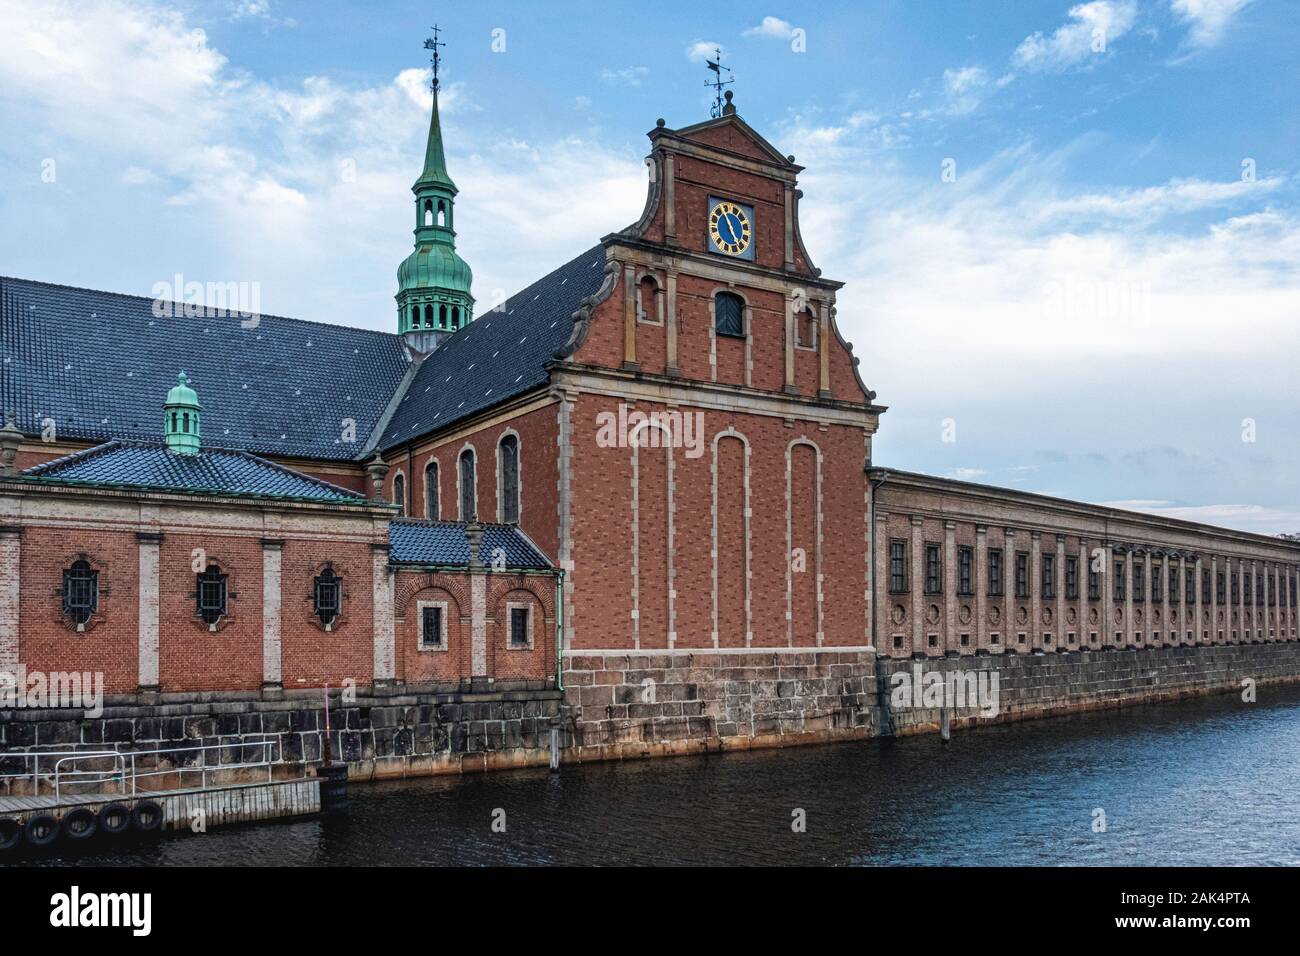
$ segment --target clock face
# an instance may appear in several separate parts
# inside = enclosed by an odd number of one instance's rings
[[[724,200],[714,200],[711,204],[708,226],[708,237],[715,251],[730,256],[752,259],[752,210],[735,203]]]

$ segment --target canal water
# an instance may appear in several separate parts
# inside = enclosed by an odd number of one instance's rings
[[[1234,695],[958,732],[946,744],[936,735],[754,752],[566,767],[558,773],[540,770],[353,786],[347,816],[216,829],[204,835],[172,835],[146,846],[48,858],[42,862],[111,865],[287,865],[674,864],[1219,865],[1300,864],[1300,687],[1261,688],[1258,702],[1247,704]]]

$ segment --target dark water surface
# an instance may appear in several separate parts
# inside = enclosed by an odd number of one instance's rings
[[[135,865],[648,864],[892,864],[1187,865],[1300,864],[1300,687],[1261,688],[1258,703],[1245,704],[1235,695],[959,732],[946,744],[936,736],[562,768],[351,786],[351,809],[343,816],[215,829],[205,835],[172,835],[150,845],[53,859],[46,862]],[[790,829],[794,809],[806,811],[806,833]],[[1107,832],[1093,833],[1094,808],[1104,810]],[[505,833],[492,832],[496,809],[505,810]]]

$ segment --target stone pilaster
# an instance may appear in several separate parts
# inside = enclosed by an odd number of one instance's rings
[[[0,670],[16,674],[19,663],[19,648],[21,599],[21,550],[22,530],[20,526],[0,526]]]
[[[946,654],[961,653],[956,633],[957,628],[956,611],[956,592],[957,588],[956,565],[955,522],[945,521],[943,582],[944,592],[944,650]]]
[[[393,596],[393,576],[388,564],[388,545],[375,543],[372,547],[373,603],[373,648],[374,686],[379,687],[390,686],[395,680],[395,667],[396,659]]]
[[[1104,547],[1104,559],[1102,572],[1099,576],[1099,582],[1103,603],[1101,646],[1110,648],[1116,646],[1114,635],[1116,629],[1114,615],[1114,582],[1115,566],[1113,545],[1108,541]]]
[[[1017,630],[1014,614],[1016,553],[1014,529],[1006,528],[1004,534],[1003,583],[1004,605],[1003,635],[1002,639],[1003,653],[1013,653],[1016,649],[1016,636]]]
[[[1219,637],[1218,606],[1218,560],[1217,555],[1212,555],[1210,561],[1210,593],[1209,597],[1210,607],[1209,644],[1219,644],[1223,642]]]
[[[891,622],[892,606],[888,568],[889,549],[888,514],[883,512],[877,512],[875,516],[875,525],[873,536],[875,553],[873,576],[875,585],[871,593],[876,602],[876,608],[873,620],[873,642],[879,654],[886,657],[894,654],[892,638],[893,627]]]
[[[139,577],[138,582],[138,693],[145,695],[157,694],[161,690],[159,657],[160,647],[159,613],[160,609],[160,546],[162,535],[156,532],[137,532]]]
[[[1079,646],[1092,649],[1090,634],[1093,629],[1088,619],[1089,604],[1088,595],[1088,584],[1091,559],[1087,539],[1081,537],[1079,543],[1079,551],[1077,579],[1078,625],[1077,637]]]
[[[680,374],[678,336],[679,332],[677,306],[677,272],[669,268],[666,274],[666,307],[665,316],[666,354],[666,374],[675,376]]]
[[[1028,647],[1033,651],[1043,651],[1042,590],[1041,532],[1034,530],[1031,534],[1031,549],[1029,561],[1030,616],[1028,634]]]
[[[911,652],[914,656],[928,654],[924,631],[924,558],[923,519],[914,515],[911,519],[911,536],[910,549],[912,640]]]
[[[487,679],[488,670],[487,621],[487,574],[485,569],[471,571],[471,675],[474,680]]]
[[[1067,640],[1065,571],[1066,573],[1065,536],[1058,533],[1056,538],[1055,581],[1056,605],[1054,615],[1054,649],[1058,651],[1070,650]],[[1076,628],[1076,643],[1078,638]]]
[[[282,691],[282,638],[281,633],[282,589],[282,557],[283,543],[281,539],[263,538],[262,542],[263,556],[263,670],[262,694],[267,697],[277,697]]]
[[[973,560],[972,577],[972,586],[975,592],[974,600],[976,621],[974,631],[976,654],[988,653],[987,592],[988,588],[987,565],[987,527],[983,525],[976,525],[976,542]]]

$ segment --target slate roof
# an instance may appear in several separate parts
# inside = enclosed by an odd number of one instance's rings
[[[191,494],[204,494],[360,504],[366,500],[362,495],[241,451],[205,447],[198,454],[186,455],[172,453],[161,443],[112,441],[26,469],[19,477],[43,483],[105,485]]]
[[[410,519],[398,519],[389,523],[389,559],[394,564],[430,564],[452,566],[469,566],[469,546],[465,536],[466,523],[425,521]],[[483,534],[480,544],[480,559],[491,566],[498,548],[503,555],[505,566],[513,570],[549,570],[554,567],[524,533],[516,525],[496,524],[482,524]]]
[[[0,408],[16,411],[18,427],[27,435],[41,434],[43,418],[53,419],[59,437],[99,441],[113,438],[154,440],[162,435],[162,401],[181,370],[186,371],[202,402],[204,440],[261,453],[335,460],[352,459],[364,446],[409,367],[397,334],[263,315],[255,328],[243,328],[239,317],[155,317],[152,299],[0,277]],[[343,419],[356,421],[356,443],[342,442]]]
[[[378,445],[380,451],[417,438],[549,381],[545,366],[567,342],[573,330],[573,317],[583,298],[596,292],[602,284],[606,259],[603,248],[598,244],[508,299],[499,310],[488,311],[446,339],[435,352],[424,359],[389,422]]]

